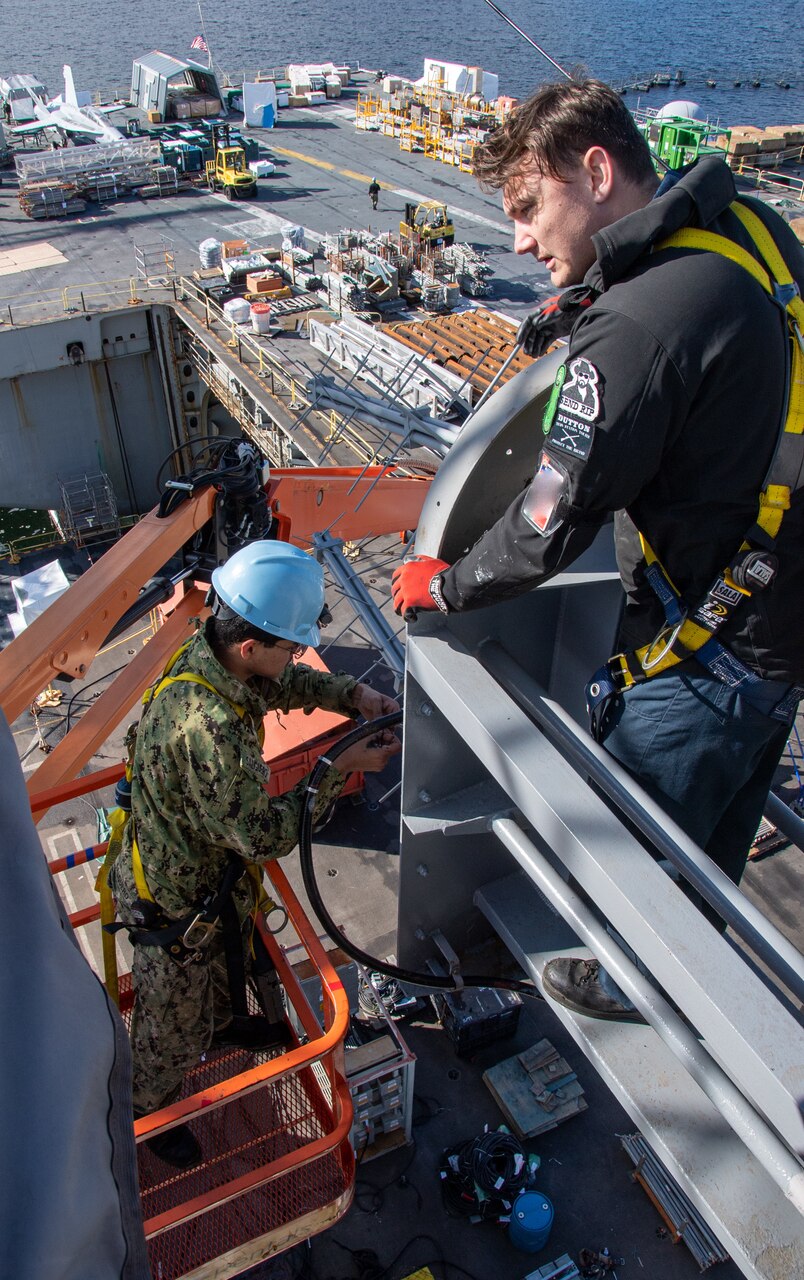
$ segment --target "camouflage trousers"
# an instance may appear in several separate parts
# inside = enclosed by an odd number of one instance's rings
[[[177,1100],[185,1075],[209,1048],[214,1029],[226,1025],[231,1019],[228,982],[222,940],[218,933],[207,949],[205,961],[182,968],[159,946],[134,946],[132,981],[136,996],[130,1030],[133,1065],[133,1102],[135,1110],[150,1112]]]

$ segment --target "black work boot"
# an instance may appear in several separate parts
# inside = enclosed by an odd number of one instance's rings
[[[644,1019],[637,1009],[623,1004],[609,993],[600,982],[600,961],[575,958],[558,958],[548,961],[543,970],[542,981],[546,994],[558,1003],[576,1013],[600,1019],[645,1023]]]
[[[179,1169],[189,1169],[202,1162],[202,1152],[199,1144],[189,1127],[183,1124],[145,1140],[145,1144],[158,1158]],[[142,1118],[146,1113],[134,1108],[134,1119]]]
[[[211,1048],[231,1047],[255,1050],[284,1046],[291,1044],[291,1032],[284,1021],[270,1022],[265,1016],[256,1015],[247,1017],[235,1017],[225,1028],[215,1031],[212,1038]]]

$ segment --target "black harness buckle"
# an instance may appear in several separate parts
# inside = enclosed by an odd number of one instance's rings
[[[730,568],[730,574],[736,586],[747,591],[764,590],[772,585],[778,571],[778,557],[772,552],[754,549],[747,551],[737,558]]]

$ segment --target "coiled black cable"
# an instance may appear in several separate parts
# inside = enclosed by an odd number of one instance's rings
[[[478,1220],[507,1220],[513,1202],[528,1183],[529,1171],[526,1154],[518,1140],[506,1128],[502,1127],[446,1149],[442,1152],[439,1168],[442,1196],[445,1208],[451,1216],[467,1217]]]
[[[519,1141],[510,1133],[498,1130],[485,1133],[470,1144],[471,1148],[463,1158],[459,1157],[459,1164],[463,1165],[465,1160],[474,1183],[488,1194],[494,1194],[506,1199],[512,1198],[523,1189],[528,1173],[525,1154]]]
[[[402,719],[402,711],[364,723],[347,734],[329,749],[328,756],[320,759],[312,770],[300,824],[299,841],[300,864],[305,888],[316,916],[331,938],[349,955],[369,970],[377,970],[400,981],[433,989],[455,991],[465,987],[496,988],[514,991],[533,998],[543,998],[537,987],[530,982],[487,975],[467,975],[458,980],[453,977],[419,973],[397,966],[366,953],[345,937],[333,920],[324,902],[316,880],[312,853],[313,817],[318,788],[325,772],[341,753],[364,738],[376,735],[385,729],[395,727]]]
[[[236,437],[203,437],[202,440],[213,440],[214,444],[208,445],[196,454],[188,471],[175,477],[171,487],[165,488],[161,495],[157,514],[161,519],[169,516],[186,500],[190,493],[203,486],[226,484],[230,494],[235,495],[239,489],[247,494],[254,486],[253,461],[236,455],[237,446],[246,442]],[[182,445],[173,450],[163,461],[157,474],[157,487],[159,487],[162,475],[169,462],[187,446]],[[200,460],[207,453],[211,459],[207,465],[201,465]],[[226,462],[226,454],[230,455],[231,461]]]

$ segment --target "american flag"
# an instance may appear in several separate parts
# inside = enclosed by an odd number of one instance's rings
[[[207,44],[203,36],[199,35],[194,38],[190,46],[191,50],[198,50],[207,53],[209,52]]]

